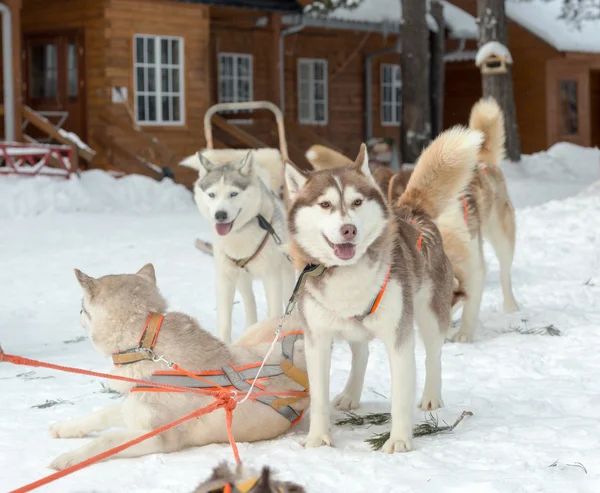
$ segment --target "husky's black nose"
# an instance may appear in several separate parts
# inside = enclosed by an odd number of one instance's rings
[[[219,222],[223,222],[227,221],[228,215],[226,211],[224,211],[220,210],[215,213],[215,219]]]

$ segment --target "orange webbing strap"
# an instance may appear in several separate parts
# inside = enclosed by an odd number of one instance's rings
[[[393,174],[388,184],[388,189],[387,193],[388,199],[388,203],[390,204],[392,203],[393,195],[393,185],[398,175],[399,174]]]
[[[417,223],[413,220],[410,221],[410,222],[418,231],[420,235],[417,242],[417,249],[420,250],[421,250],[423,238],[422,231],[421,229],[417,227]]]
[[[47,476],[41,479],[12,491],[9,493],[26,493],[96,463],[106,459],[144,441],[190,420],[212,412],[220,408],[225,408],[226,414],[228,435],[231,443],[236,461],[240,463],[239,453],[232,434],[232,411],[235,407],[235,402],[227,395],[216,397],[215,402],[191,413],[170,423],[157,428],[137,438],[89,458],[79,463]]]
[[[222,391],[226,390],[224,387],[220,386],[214,382],[210,380],[204,378],[200,376],[183,369],[176,364],[173,364],[173,369],[180,372],[189,377],[209,384],[213,387]]]
[[[480,165],[480,170],[482,171],[483,175],[487,177],[488,175],[487,171],[486,170],[486,165],[482,163]]]
[[[383,296],[387,287],[389,283],[390,276],[391,270],[391,264],[390,264],[387,271],[386,276],[384,283],[377,296],[374,302],[370,312],[371,314],[376,312]]]
[[[147,348],[152,348],[155,346],[162,324],[164,317],[164,315],[157,313],[150,313],[140,339],[139,343],[140,347]]]
[[[466,224],[468,224],[468,209],[466,197],[463,193],[462,197],[464,213],[464,219]]]

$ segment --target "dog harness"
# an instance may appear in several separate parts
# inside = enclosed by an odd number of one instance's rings
[[[218,487],[209,491],[208,493],[252,493],[259,482],[259,478],[253,478],[236,484],[232,483],[229,483],[221,487]],[[283,493],[283,489],[277,489],[277,493]]]
[[[157,383],[199,389],[219,388],[244,392],[250,390],[252,381],[257,377],[262,361],[240,367],[236,367],[233,363],[226,364],[221,369],[194,373],[201,380],[191,377],[180,371],[154,371],[149,381]],[[265,391],[264,383],[272,377],[285,375],[301,386],[304,392],[308,392],[309,387],[308,374],[294,364],[294,346],[297,341],[302,340],[304,336],[302,331],[291,331],[280,336],[282,352],[284,359],[280,364],[265,364],[255,386]],[[113,361],[115,365],[120,366],[130,364],[144,360],[154,360],[155,356],[153,352],[164,316],[152,312],[148,317],[140,338],[140,342],[136,348],[120,352],[113,355]],[[269,406],[294,424],[302,418],[303,412],[297,412],[291,406],[305,397],[291,397],[263,396],[254,399]],[[160,388],[149,386],[137,385],[129,392],[178,392],[177,390]]]
[[[286,314],[290,314],[298,300],[300,291],[302,290],[306,282],[307,276],[314,277],[320,277],[328,268],[320,264],[307,264],[301,273],[296,284],[291,298],[286,309]],[[378,308],[389,283],[391,268],[391,263],[388,267],[384,282],[380,290],[368,309],[364,313],[350,317],[350,319],[355,319],[362,323],[367,316],[376,312]]]
[[[136,348],[118,352],[113,354],[112,358],[114,366],[123,366],[145,360],[154,360],[153,350],[158,338],[159,333],[164,319],[164,315],[156,313],[150,313],[147,319]]]
[[[258,223],[260,228],[266,231],[265,237],[258,248],[251,256],[240,259],[235,259],[228,257],[233,262],[240,268],[245,268],[247,264],[257,257],[262,250],[266,245],[268,243],[269,237],[272,237],[276,244],[279,246],[283,243],[272,226],[260,213],[257,217]]]

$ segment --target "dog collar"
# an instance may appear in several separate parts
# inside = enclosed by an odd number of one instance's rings
[[[245,268],[247,264],[257,257],[262,250],[268,242],[269,238],[271,236],[277,245],[281,245],[282,241],[270,223],[260,213],[257,217],[258,223],[260,228],[266,231],[265,237],[262,242],[258,248],[251,256],[240,259],[236,259],[230,258],[239,268]]]
[[[154,355],[153,350],[156,344],[161,327],[164,319],[164,315],[151,312],[148,316],[136,348],[134,348],[118,352],[112,355],[113,364],[117,366],[121,366],[130,364],[145,360],[153,360]]]

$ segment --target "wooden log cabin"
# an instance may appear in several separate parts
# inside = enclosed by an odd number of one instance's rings
[[[365,0],[358,9],[321,16],[302,13],[310,0],[40,0],[2,0],[12,14],[12,38],[13,70],[16,138],[20,137],[23,107],[28,106],[41,112],[68,114],[62,128],[77,134],[97,152],[89,166],[145,173],[160,179],[163,174],[149,163],[173,168],[177,181],[190,185],[196,174],[175,164],[204,146],[203,117],[209,106],[217,102],[270,100],[284,109],[290,155],[299,165],[306,165],[303,152],[314,143],[324,143],[353,156],[361,142],[370,137],[397,139],[400,131],[401,78],[399,69],[398,30],[401,17],[398,0]],[[599,127],[584,109],[585,102],[599,104],[599,79],[590,64],[599,62],[591,55],[565,54],[529,33],[511,23],[511,46],[515,60],[515,88],[524,152],[538,151],[561,138],[588,145],[598,138]],[[480,75],[473,62],[476,48],[475,0],[444,1],[446,49],[444,126],[466,122],[471,105],[481,94]],[[214,129],[217,147],[277,146],[276,127],[269,114],[226,113],[223,122]],[[577,135],[561,133],[555,117],[557,106],[569,114],[569,106],[560,98],[550,98],[544,89],[566,72],[573,74],[572,67],[579,67],[578,88],[587,82],[598,90],[577,91]],[[523,108],[526,101],[535,106],[535,115]],[[529,65],[538,69],[528,73],[519,67]],[[572,99],[573,88],[562,91]],[[428,18],[433,33],[438,27]],[[21,53],[23,64],[15,62]]]

